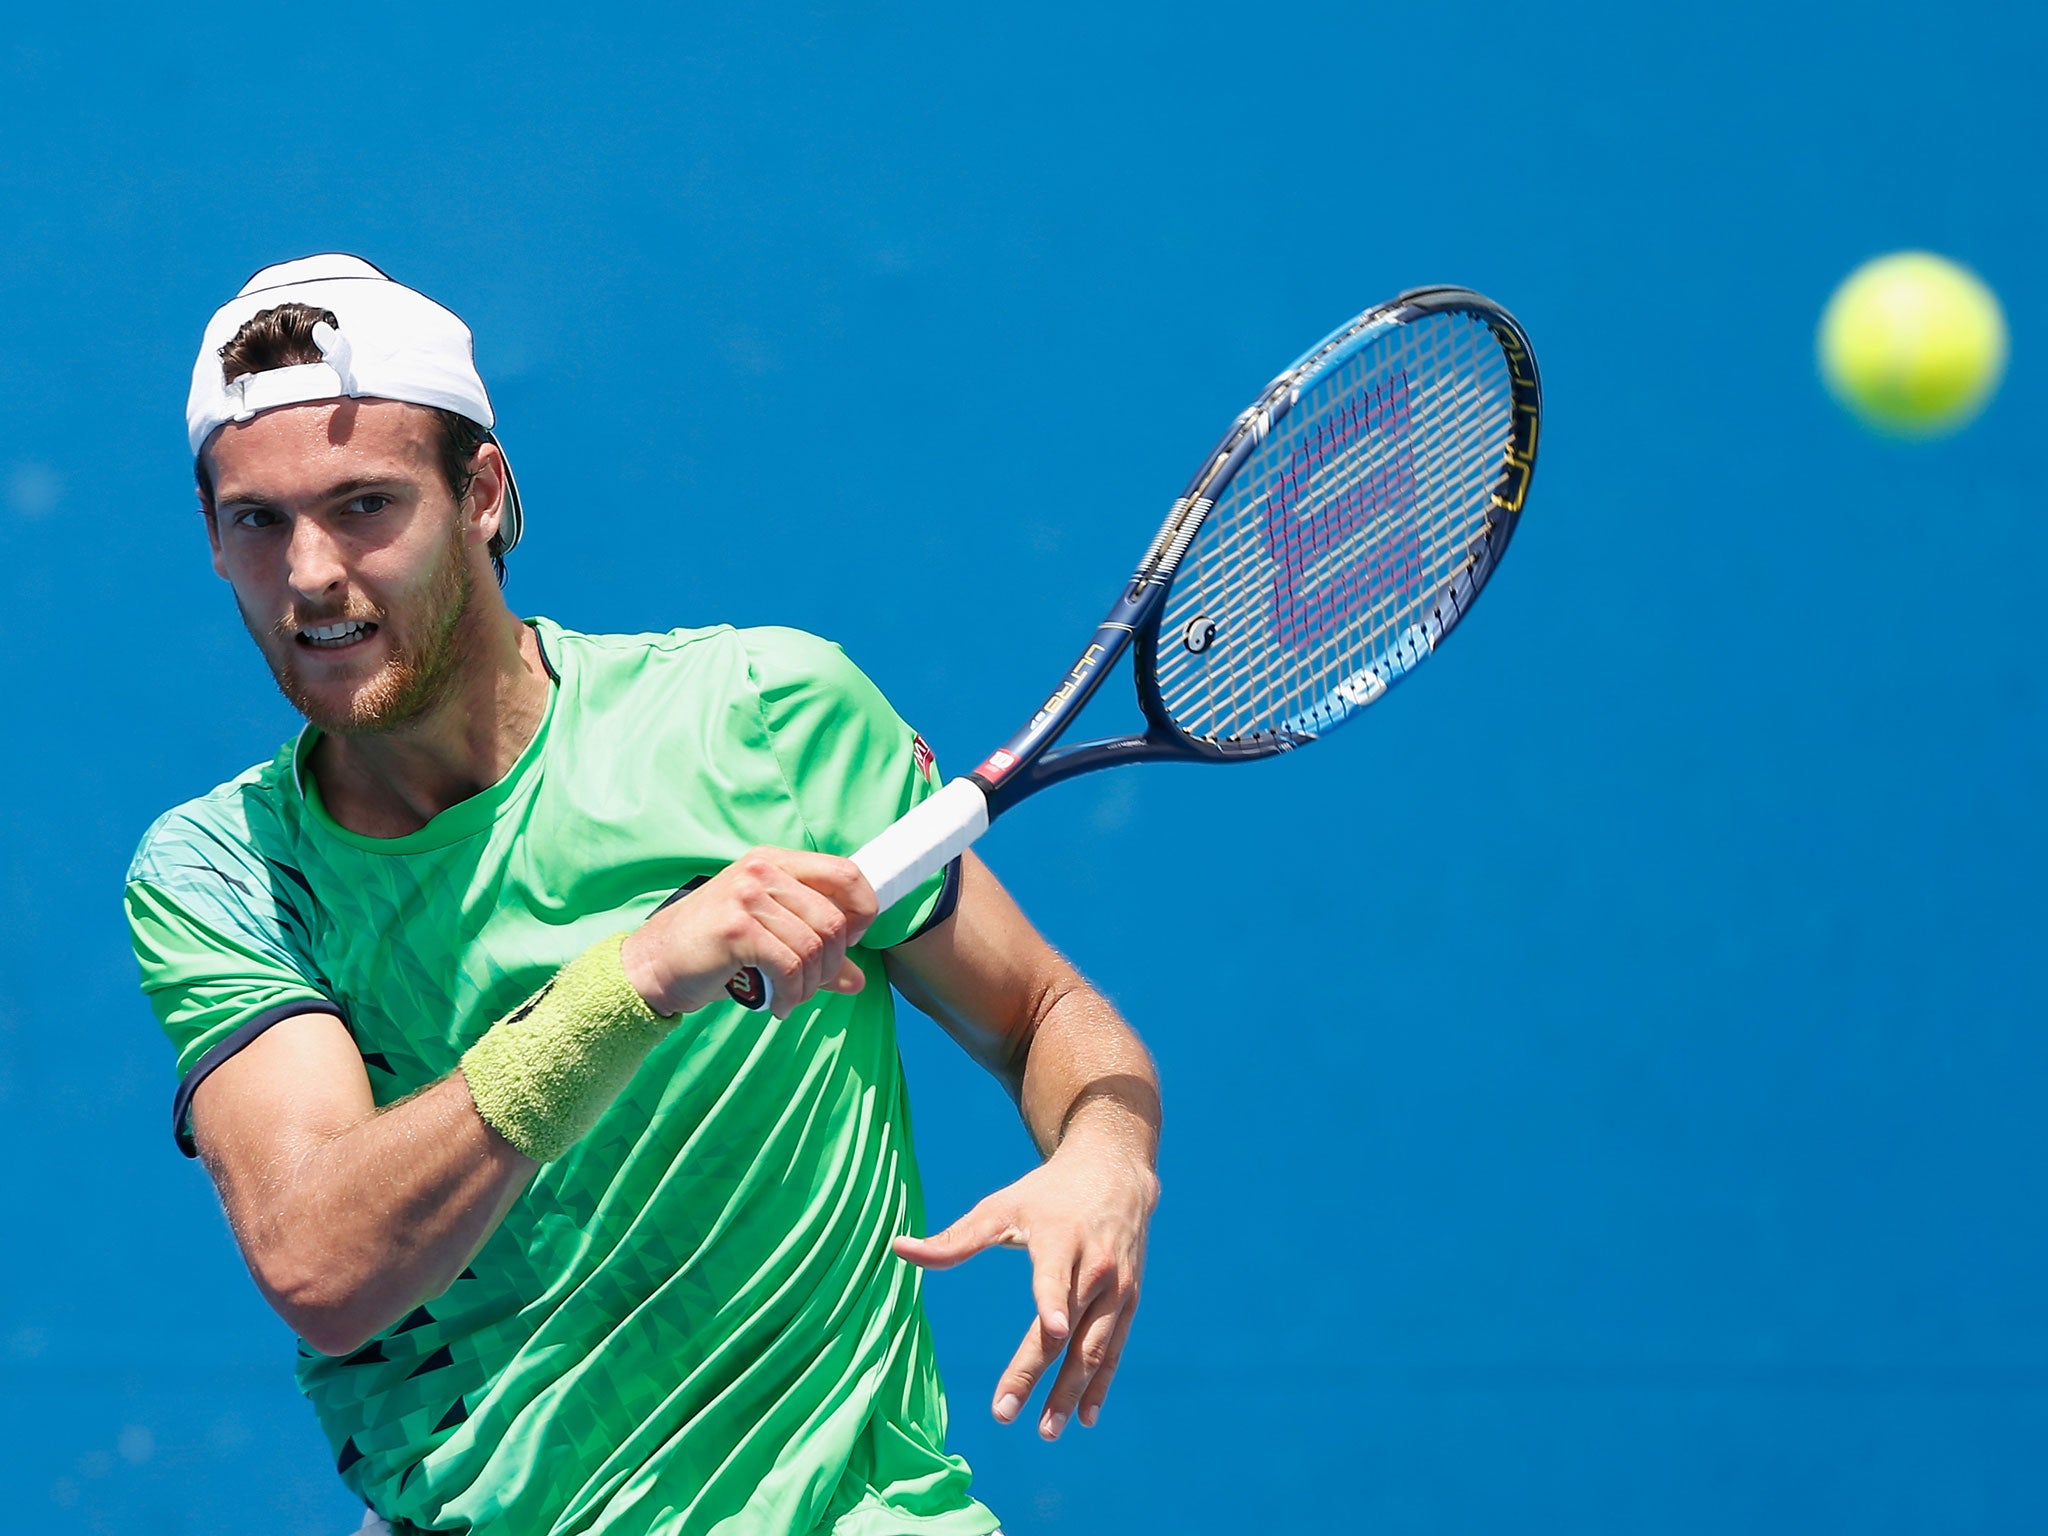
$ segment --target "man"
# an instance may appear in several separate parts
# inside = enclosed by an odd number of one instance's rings
[[[265,269],[213,318],[195,368],[187,419],[212,557],[281,688],[309,724],[274,760],[165,815],[138,849],[126,897],[144,988],[180,1057],[175,1134],[205,1161],[257,1286],[303,1340],[298,1378],[332,1441],[341,1475],[394,1530],[987,1534],[996,1524],[943,1444],[946,1413],[919,1298],[919,1275],[999,1243],[1030,1249],[1036,1314],[994,1396],[1006,1422],[1050,1375],[1040,1434],[1098,1413],[1132,1320],[1156,1184],[1157,1078],[1138,1038],[1049,947],[971,854],[884,913],[847,854],[933,789],[931,754],[835,647],[794,631],[714,628],[600,638],[512,615],[492,574],[521,533],[522,511],[460,320],[356,258],[324,255]],[[927,1239],[889,997],[891,983],[937,1019],[1011,1091],[1046,1161]],[[741,966],[772,982],[775,1014],[746,1012],[725,991]]]

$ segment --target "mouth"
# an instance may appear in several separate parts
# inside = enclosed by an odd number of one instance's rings
[[[327,651],[343,649],[362,642],[375,633],[379,626],[369,621],[344,621],[335,623],[305,627],[296,631],[295,640],[298,645],[306,648]]]

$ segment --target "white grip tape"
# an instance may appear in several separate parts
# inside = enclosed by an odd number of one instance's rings
[[[973,780],[958,777],[881,832],[851,857],[876,892],[879,915],[910,894],[921,882],[957,857],[987,830],[989,819],[986,795]],[[759,978],[762,1010],[774,1009],[773,981],[763,973]],[[731,990],[737,999],[748,989],[738,977]]]
[[[986,795],[972,779],[956,778],[883,831],[851,857],[876,891],[879,912],[887,911],[927,877],[947,865],[985,832],[989,824]]]

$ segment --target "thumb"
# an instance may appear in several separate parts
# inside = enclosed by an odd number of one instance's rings
[[[1001,1209],[984,1200],[944,1230],[924,1238],[905,1235],[893,1239],[892,1249],[900,1258],[928,1269],[946,1269],[958,1264],[990,1247],[1009,1241],[1013,1235],[1010,1220]]]

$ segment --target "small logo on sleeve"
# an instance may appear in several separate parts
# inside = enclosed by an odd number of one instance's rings
[[[913,733],[912,751],[914,760],[918,769],[928,782],[935,782],[936,772],[934,754],[920,734]]]

